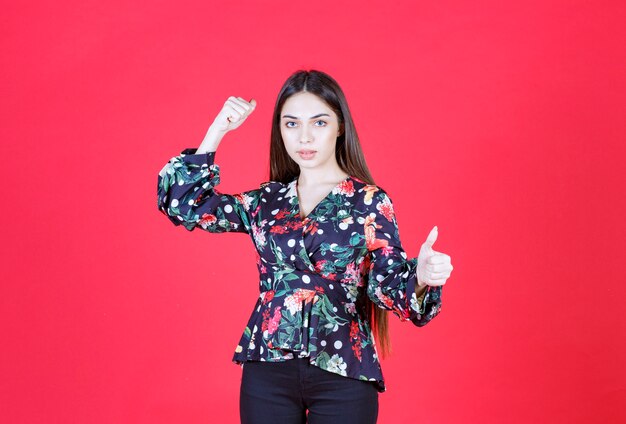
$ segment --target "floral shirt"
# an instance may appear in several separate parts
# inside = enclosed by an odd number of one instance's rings
[[[231,232],[248,233],[256,249],[260,292],[248,322],[236,347],[232,361],[241,366],[248,360],[282,361],[309,356],[310,363],[323,369],[346,377],[373,382],[380,393],[386,389],[371,327],[366,318],[364,300],[366,295],[379,307],[390,311],[402,321],[409,321],[419,327],[424,326],[438,314],[441,308],[441,286],[429,286],[419,298],[415,295],[417,258],[408,258],[402,246],[392,203],[386,192],[380,187],[350,176],[339,183],[302,219],[297,194],[297,177],[288,183],[269,181],[261,183],[258,188],[236,194],[222,194],[216,187],[220,182],[220,168],[214,163],[215,152],[196,154],[196,149],[185,149],[166,164],[158,175],[158,208],[173,223],[191,231],[197,228],[213,233]]]

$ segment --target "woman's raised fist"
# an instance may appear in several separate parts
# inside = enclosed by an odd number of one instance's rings
[[[226,101],[222,109],[215,119],[213,125],[216,129],[225,133],[226,132],[238,128],[246,119],[255,108],[256,106],[256,100],[252,99],[249,103],[243,99],[244,98],[231,96]]]

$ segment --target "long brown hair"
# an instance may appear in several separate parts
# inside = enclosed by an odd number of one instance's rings
[[[339,125],[343,124],[343,130],[337,139],[335,153],[336,159],[339,166],[344,172],[369,184],[375,184],[366,164],[357,133],[344,93],[336,81],[326,73],[315,70],[300,70],[293,73],[286,81],[280,91],[276,101],[272,120],[270,152],[270,180],[288,183],[299,176],[300,170],[298,164],[292,160],[285,148],[280,129],[280,114],[285,101],[291,96],[300,92],[309,92],[316,95],[326,103],[334,112],[338,118]],[[366,295],[365,300],[366,317],[374,333],[376,345],[380,347],[380,352],[383,358],[392,352],[388,330],[387,310],[379,307]],[[364,277],[368,278],[366,271]]]

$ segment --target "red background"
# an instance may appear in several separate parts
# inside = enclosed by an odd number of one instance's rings
[[[296,69],[320,69],[332,75],[345,90],[374,179],[392,195],[406,251],[414,257],[434,224],[440,228],[434,249],[451,255],[454,270],[445,287],[442,314],[423,329],[390,317],[394,355],[382,363],[389,390],[381,395],[379,422],[460,423],[614,423],[626,421],[625,213],[626,9],[622,1],[533,1],[235,2],[99,2],[83,1],[4,3],[1,19],[2,83],[2,252],[0,421],[9,423],[237,423],[241,369],[230,361],[258,293],[253,245],[246,235],[191,233],[170,223],[156,208],[157,173],[167,161],[186,147],[196,147],[229,95],[258,99],[257,109],[239,129],[227,135],[218,152],[224,193],[250,189],[267,178],[271,111],[281,84]]]

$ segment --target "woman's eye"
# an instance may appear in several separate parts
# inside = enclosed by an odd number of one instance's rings
[[[289,128],[293,128],[295,127],[297,123],[293,121],[289,121],[285,123],[285,126]],[[322,120],[319,120],[314,123],[316,124],[320,123],[323,125],[317,125],[320,126],[326,126],[327,124],[326,122]],[[295,125],[290,125],[290,124],[294,124]]]

